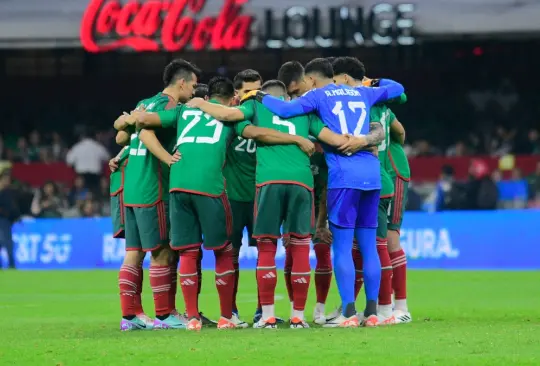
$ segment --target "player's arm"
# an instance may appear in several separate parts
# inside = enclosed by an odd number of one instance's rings
[[[390,134],[392,139],[402,145],[405,143],[405,139],[406,135],[404,127],[397,119],[398,118],[394,118],[390,126]]]
[[[131,115],[126,112],[122,112],[124,113],[116,119],[113,125],[113,126],[117,131],[121,131],[126,129],[134,125],[136,121],[135,120]]]
[[[399,83],[390,79],[380,79],[374,84],[371,85],[374,86],[370,88],[362,87],[358,87],[365,91],[369,101],[370,106],[381,102],[385,102],[391,99],[398,98],[403,94],[405,90],[402,84]]]
[[[377,147],[384,139],[384,130],[381,123],[377,122],[370,122],[370,130],[368,134],[363,136],[351,136],[347,143],[338,147],[338,150],[348,155],[354,154],[358,151],[363,150],[369,151],[376,155],[377,155]]]
[[[148,150],[157,158],[161,161],[169,166],[173,164],[173,156],[168,152],[163,147],[156,136],[154,130],[148,130],[144,129],[139,132],[139,138]]]
[[[117,144],[121,146],[125,146],[129,144],[130,142],[130,134],[124,130],[119,130],[116,135],[115,140]]]
[[[111,172],[115,172],[118,168],[119,166],[118,164],[120,159],[124,153],[126,149],[129,149],[129,146],[124,146],[117,155],[110,160],[108,164]]]
[[[273,113],[283,118],[290,118],[295,116],[307,114],[317,109],[317,103],[316,96],[314,91],[309,92],[291,101],[285,101],[267,94],[261,91],[257,91],[256,96],[256,100],[263,104],[266,107]]]
[[[308,139],[299,136],[283,133],[272,129],[255,126],[246,121],[244,121],[235,125],[235,130],[238,135],[247,139],[251,139],[268,144],[296,145],[305,153],[310,156],[315,152],[315,145]]]
[[[154,113],[154,112],[137,111],[133,111],[131,114],[136,121],[137,129],[147,129],[164,128],[175,127],[177,122],[178,114],[181,110],[183,106],[179,106],[179,107]]]
[[[187,103],[187,107],[197,108],[213,117],[214,118],[222,122],[236,122],[245,120],[250,119],[249,116],[246,116],[243,109],[239,107],[229,107],[215,103],[211,103],[201,98],[194,98]]]

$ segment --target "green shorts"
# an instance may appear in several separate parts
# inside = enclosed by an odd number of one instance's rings
[[[170,205],[170,213],[173,218],[171,225],[171,247],[175,250],[183,250],[201,246],[204,237],[204,248],[212,250],[220,249],[229,243],[232,232],[232,217],[230,205],[226,195],[224,194],[218,197],[208,196],[184,192],[171,192],[169,197]]]
[[[233,227],[231,239],[234,248],[239,249],[242,245],[242,241],[244,232],[244,228],[246,228],[248,233],[248,246],[256,246],[256,240],[252,238],[253,232],[253,216],[254,202],[246,202],[229,200],[232,213],[233,223]]]
[[[408,186],[409,182],[399,177],[395,177],[394,180],[395,193],[392,199],[389,210],[388,215],[388,230],[398,231],[399,233],[403,218],[403,214],[406,206],[408,193]]]
[[[111,215],[113,227],[113,238],[125,238],[125,224],[124,215],[123,192],[121,191],[118,193],[110,197],[110,203]]]
[[[164,201],[159,201],[156,205],[149,207],[136,207],[126,206],[124,215],[125,219],[125,228],[126,250],[153,251],[168,243],[169,235],[169,225],[168,204]]]
[[[255,202],[254,229],[253,238],[268,238],[277,239],[281,237],[281,233],[280,228],[283,227],[283,237],[293,236],[302,238],[309,237],[313,234],[315,223],[314,201],[313,192],[302,186],[294,184],[267,184],[257,188]]]
[[[388,225],[388,212],[391,202],[392,198],[383,198],[379,200],[378,211],[378,218],[377,220],[378,224],[376,232],[377,239],[387,239]]]

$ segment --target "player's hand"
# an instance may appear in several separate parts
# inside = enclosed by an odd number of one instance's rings
[[[181,160],[182,156],[180,152],[177,150],[172,156],[172,164],[173,164]]]
[[[256,97],[258,90],[252,90],[247,93],[241,98],[240,103],[242,103],[250,99],[252,99]]]
[[[345,135],[349,138],[348,139],[346,143],[338,147],[338,150],[348,156],[350,156],[363,148],[368,145],[367,141],[364,135],[359,136]]]
[[[297,145],[303,152],[309,156],[313,155],[315,151],[315,144],[311,141],[308,139],[301,137],[297,140]]]
[[[322,243],[329,244],[333,243],[332,242],[332,235],[329,229],[325,227],[317,227],[316,230],[315,237],[319,239]]]
[[[109,162],[109,166],[111,173],[115,172],[118,168],[118,160],[115,156],[115,158],[112,158]]]
[[[198,108],[202,105],[201,104],[205,102],[206,101],[202,98],[200,98],[196,97],[198,98],[193,98],[186,103],[186,106],[192,108]]]

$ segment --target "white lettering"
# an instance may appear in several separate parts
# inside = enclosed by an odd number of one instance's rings
[[[401,229],[401,245],[403,246],[407,256],[413,259],[420,259],[429,258],[433,259],[448,258],[455,258],[459,257],[459,249],[452,247],[452,243],[449,231],[445,228],[442,228],[437,231],[430,228],[425,228],[421,229]]]

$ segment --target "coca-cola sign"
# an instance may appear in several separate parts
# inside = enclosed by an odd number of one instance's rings
[[[367,9],[362,8],[334,7],[324,9],[295,6],[289,8],[282,14],[277,14],[271,9],[266,9],[262,18],[257,19],[243,8],[248,0],[225,0],[216,15],[208,15],[203,13],[207,0],[171,0],[167,1],[153,0],[147,1],[91,0],[83,15],[80,32],[81,43],[88,52],[103,52],[126,48],[138,51],[166,51],[173,52],[188,48],[195,50],[211,49],[216,50],[235,50],[253,47],[283,48],[352,46],[367,44],[387,44],[391,43],[406,44],[415,43],[411,32],[414,24],[411,14],[415,7],[410,4],[402,4],[394,5],[382,3]]]

